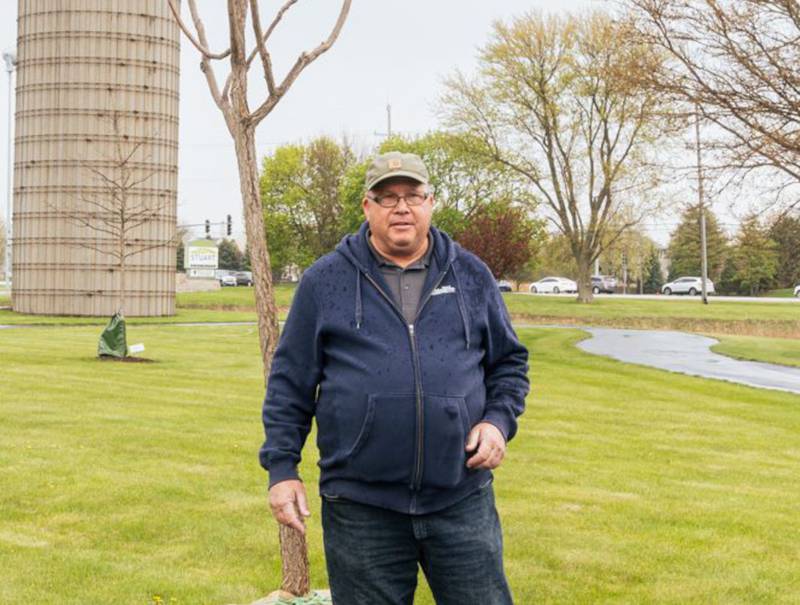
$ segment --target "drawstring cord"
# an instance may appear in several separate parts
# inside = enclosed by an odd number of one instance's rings
[[[360,329],[362,321],[361,279],[360,276],[361,272],[357,267],[356,272],[356,290],[355,313],[355,318],[356,330]]]

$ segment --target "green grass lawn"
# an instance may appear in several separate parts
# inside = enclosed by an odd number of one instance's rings
[[[781,298],[792,297],[794,294],[794,288],[789,288],[777,289],[768,291],[762,294],[762,296],[767,297],[783,297]]]
[[[590,304],[579,304],[572,297],[534,296],[518,293],[505,294],[505,299],[510,312],[518,322],[543,325],[554,324],[588,325],[648,329],[673,329],[696,332],[773,337],[800,337],[800,303],[758,303],[729,301],[713,297],[709,305],[702,305],[698,299],[640,300],[618,297],[597,298]],[[208,292],[181,293],[177,295],[177,313],[174,317],[129,319],[130,323],[170,323],[190,321],[255,321],[254,289],[242,287],[230,287]],[[0,324],[103,324],[107,318],[85,318],[28,316],[0,310]],[[279,284],[276,288],[276,301],[281,319],[285,316],[294,294],[295,284]]]
[[[712,350],[721,354],[740,359],[756,361],[762,361],[790,366],[800,367],[800,340],[796,339],[776,338],[764,338],[744,336],[712,335],[720,340],[719,344],[713,346]]]
[[[591,304],[579,304],[572,297],[534,296],[518,293],[505,294],[506,305],[516,319],[530,323],[561,323],[635,328],[674,329],[693,331],[767,336],[800,337],[800,304],[784,303],[757,303],[730,301],[712,297],[710,305],[704,305],[697,299],[642,300],[619,297],[596,298]],[[215,292],[179,294],[177,299],[179,308],[237,309],[242,310],[254,306],[252,290],[245,288],[226,288]],[[282,284],[276,290],[277,305],[283,309],[289,307],[294,291],[294,285]]]
[[[255,309],[254,289],[250,287],[227,287],[207,292],[189,292],[177,294],[177,304],[178,308],[241,309]],[[289,307],[297,284],[282,284],[276,284],[275,291],[276,303],[278,307]]]
[[[276,527],[267,510],[265,478],[255,455],[261,441],[260,408],[262,393],[257,336],[253,327],[170,327],[150,325],[129,328],[129,342],[144,342],[153,364],[124,364],[93,359],[98,330],[84,327],[0,331],[0,357],[5,361],[0,406],[0,603],[11,604],[151,603],[155,594],[178,603],[248,603],[278,587],[280,566]],[[532,394],[518,434],[495,483],[499,509],[504,523],[507,569],[517,603],[771,603],[800,601],[797,567],[800,538],[796,506],[800,496],[799,450],[800,397],[656,371],[582,353],[573,346],[584,335],[576,330],[520,330],[532,353]],[[313,585],[325,586],[312,434],[301,470],[313,496],[309,538]],[[418,603],[431,605],[431,596],[423,589]]]

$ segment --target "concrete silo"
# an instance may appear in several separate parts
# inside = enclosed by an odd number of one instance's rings
[[[19,0],[13,226],[13,310],[33,314],[110,315],[119,307],[119,287],[124,283],[124,313],[130,317],[174,314],[179,60],[179,32],[165,0]],[[120,271],[120,257],[125,257],[125,271]]]

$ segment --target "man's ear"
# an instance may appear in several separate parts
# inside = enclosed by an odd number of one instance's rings
[[[362,208],[364,215],[365,219],[368,219],[368,213],[367,209],[369,204],[370,204],[370,200],[365,195],[362,200]]]

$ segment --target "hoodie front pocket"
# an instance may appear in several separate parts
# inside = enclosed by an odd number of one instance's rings
[[[467,475],[465,445],[470,426],[470,422],[464,397],[427,395],[424,398],[424,447],[422,484],[427,487],[442,488],[455,488]]]
[[[347,466],[350,474],[355,478],[365,481],[399,482],[410,483],[414,460],[416,427],[415,394],[377,394],[368,396],[367,409],[361,430],[348,456],[349,460]]]

